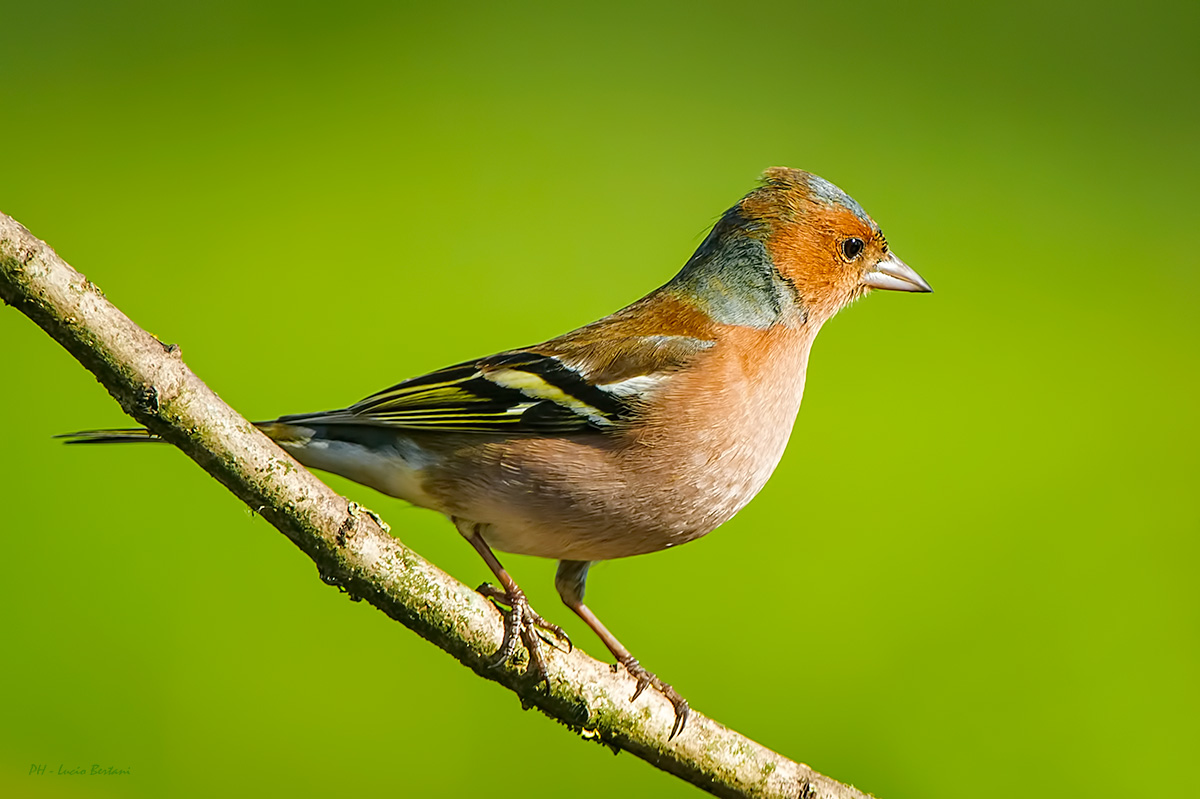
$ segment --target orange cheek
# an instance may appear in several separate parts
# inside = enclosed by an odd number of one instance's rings
[[[836,231],[828,228],[803,228],[793,223],[778,226],[766,245],[779,272],[792,282],[807,305],[825,306],[842,293],[849,277],[848,268],[836,254],[837,238]]]

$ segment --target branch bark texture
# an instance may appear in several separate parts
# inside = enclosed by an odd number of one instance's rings
[[[674,717],[672,706],[651,690],[631,704],[634,680],[577,649],[570,653],[546,651],[550,687],[531,685],[519,666],[488,669],[487,659],[499,646],[503,632],[498,611],[478,593],[432,565],[383,530],[374,518],[327,487],[233,410],[187,368],[177,347],[164,345],[125,316],[95,286],[12,218],[0,213],[0,298],[33,320],[96,376],[129,415],[183,451],[314,560],[323,578],[380,609],[485,678],[499,683],[516,693],[524,705],[535,707],[581,736],[630,753],[713,794],[726,797],[787,797],[794,799],[864,799],[867,795],[786,758],[694,711],[683,735],[667,741]]]

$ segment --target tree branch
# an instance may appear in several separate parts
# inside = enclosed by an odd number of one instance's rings
[[[694,711],[682,736],[667,742],[674,716],[672,706],[652,690],[631,704],[634,679],[580,652],[546,652],[550,688],[531,685],[520,667],[487,668],[487,659],[499,646],[502,630],[498,612],[489,602],[388,535],[373,518],[323,484],[221,400],[186,367],[176,346],[165,346],[109,303],[100,290],[13,219],[0,213],[0,297],[36,322],[99,379],[127,414],[180,449],[293,542],[315,562],[323,578],[344,588],[353,599],[364,599],[481,675],[514,691],[525,706],[534,706],[584,737],[630,753],[717,796],[865,799],[866,795],[788,759]]]

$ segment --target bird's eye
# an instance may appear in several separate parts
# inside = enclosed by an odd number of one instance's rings
[[[865,246],[863,240],[858,238],[848,238],[841,243],[841,250],[843,255],[847,261],[853,261],[861,254]]]

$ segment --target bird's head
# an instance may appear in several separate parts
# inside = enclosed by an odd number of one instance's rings
[[[894,255],[878,226],[857,202],[831,183],[811,173],[777,166],[765,171],[762,184],[725,213],[671,286],[686,292],[717,321],[763,328],[774,324],[823,323],[843,307],[872,289],[920,292],[933,291],[923,278]]]

